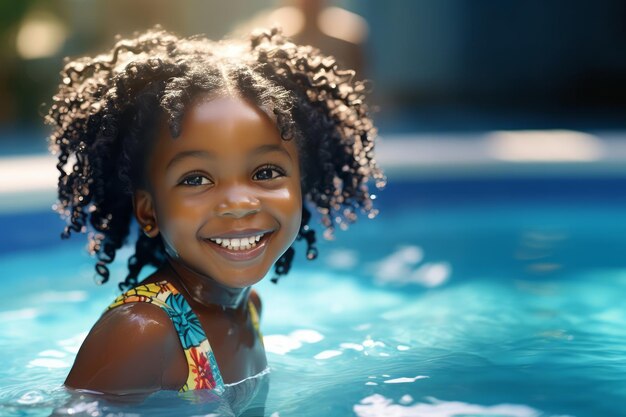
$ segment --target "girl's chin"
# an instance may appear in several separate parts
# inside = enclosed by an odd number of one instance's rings
[[[205,277],[224,287],[236,289],[237,288],[242,289],[253,285],[261,281],[268,273],[272,265],[267,266],[259,265],[238,266],[227,263],[220,263],[219,267],[215,268],[216,264],[214,261],[208,261],[214,266],[210,270],[206,268],[206,258],[203,265],[192,262],[186,262],[179,257],[174,260],[182,272],[186,270],[192,272],[197,278],[201,279]]]
[[[245,288],[256,284],[262,280],[266,276],[269,271],[269,268],[261,270],[254,268],[254,270],[247,271],[244,269],[223,269],[211,275],[213,280],[226,287],[233,288]]]
[[[232,289],[244,289],[256,284],[263,279],[261,278],[262,279],[254,280],[247,280],[235,281],[231,280],[228,282],[226,282],[222,280],[216,280],[218,283],[224,287]]]

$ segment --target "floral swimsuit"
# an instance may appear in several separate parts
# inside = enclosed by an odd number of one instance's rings
[[[108,307],[107,311],[123,304],[135,302],[144,302],[154,304],[162,308],[168,315],[172,321],[177,332],[188,363],[188,375],[186,383],[178,390],[181,392],[200,389],[212,389],[219,393],[224,391],[225,386],[214,355],[208,340],[197,317],[186,300],[173,285],[166,281],[138,286],[117,297],[113,303]],[[259,328],[259,317],[254,304],[250,301],[249,306],[252,322],[255,330],[262,340]]]

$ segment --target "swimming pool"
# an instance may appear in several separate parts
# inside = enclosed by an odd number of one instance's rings
[[[273,417],[304,416],[510,416],[514,417],[565,416],[626,416],[622,405],[626,397],[626,255],[626,178],[609,178],[526,179],[516,178],[458,180],[392,180],[377,200],[381,213],[375,221],[360,220],[349,233],[338,232],[335,242],[319,242],[320,258],[310,264],[300,255],[292,273],[276,286],[267,281],[258,286],[265,305],[262,325],[272,374],[264,414]],[[58,243],[59,222],[52,212],[8,213],[0,216],[0,227],[5,233],[4,243],[0,243],[0,272],[5,294],[1,307],[0,416],[15,416],[66,415],[115,416],[169,416],[228,415],[228,410],[201,396],[160,392],[139,406],[112,405],[86,397],[70,399],[61,386],[83,337],[116,293],[115,279],[105,286],[94,285],[92,261],[84,254],[82,239]],[[112,276],[121,276],[124,267],[121,261],[114,266]]]

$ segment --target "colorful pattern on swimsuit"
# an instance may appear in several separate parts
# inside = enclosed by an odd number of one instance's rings
[[[175,287],[166,281],[140,285],[119,296],[107,309],[106,311],[124,304],[135,302],[144,302],[154,304],[162,308],[168,315],[172,321],[180,339],[188,364],[188,374],[187,381],[179,391],[181,392],[200,389],[212,389],[221,393],[224,389],[224,383],[211,347],[198,318],[188,303]],[[249,305],[252,323],[261,341],[263,340],[259,328],[259,317],[254,305],[251,301]]]

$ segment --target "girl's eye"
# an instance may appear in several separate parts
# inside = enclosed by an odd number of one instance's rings
[[[262,181],[266,180],[270,180],[281,177],[285,176],[285,172],[281,168],[274,166],[265,166],[258,169],[253,176],[253,179]]]
[[[194,174],[196,175],[190,175],[184,178],[180,183],[181,185],[194,186],[207,185],[211,184],[211,182],[206,176],[198,174]]]

